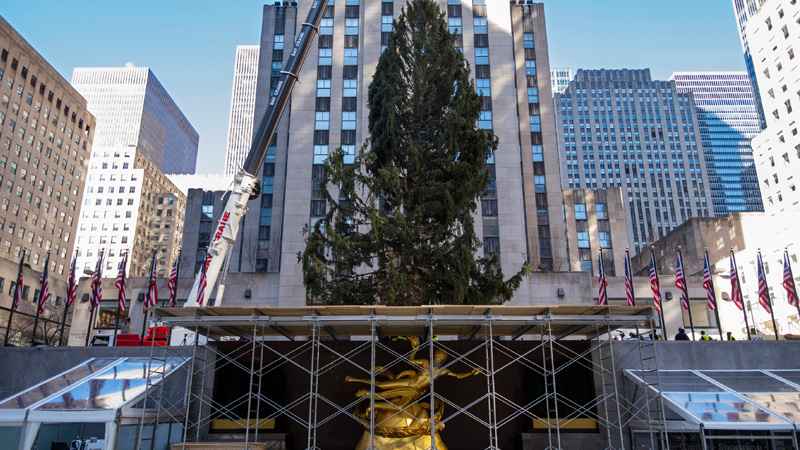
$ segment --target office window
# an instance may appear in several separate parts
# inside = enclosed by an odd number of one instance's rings
[[[523,47],[526,49],[533,49],[534,47],[534,36],[532,32],[525,32],[523,35]]]
[[[601,248],[605,249],[609,249],[612,247],[610,233],[606,231],[600,231],[598,234],[598,240]]]
[[[544,161],[543,152],[543,146],[538,144],[533,144],[532,147],[532,156],[533,162],[542,162]]]
[[[595,205],[596,211],[596,215],[598,220],[603,220],[608,219],[607,208],[605,203],[598,203]]]
[[[586,205],[581,203],[579,203],[574,205],[575,213],[575,219],[578,220],[587,220],[587,212]]]
[[[283,50],[284,48],[284,35],[280,34],[276,34],[275,36],[274,34],[273,45],[273,49],[279,50]]]
[[[541,132],[541,116],[539,115],[533,115],[529,116],[529,121],[531,129],[531,132]]]

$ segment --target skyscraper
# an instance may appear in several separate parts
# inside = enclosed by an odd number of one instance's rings
[[[794,0],[773,0],[762,3],[753,15],[746,29],[747,42],[752,54],[767,121],[767,126],[753,141],[753,147],[765,211],[769,213],[797,212],[800,208],[800,136],[798,132],[800,118],[796,108],[800,107],[800,66],[796,52],[800,52],[800,25],[796,20],[800,12],[800,6]]]
[[[104,275],[113,277],[119,260],[128,252],[130,276],[141,276],[147,273],[153,253],[157,254],[158,269],[161,274],[167,270],[177,256],[182,233],[185,196],[164,174],[169,172],[188,173],[194,171],[199,136],[149,68],[128,66],[116,68],[76,68],[71,81],[78,91],[87,98],[89,111],[97,118],[96,142],[91,155],[76,243],[78,268],[92,268],[99,252],[103,249],[105,258]]]
[[[709,215],[712,211],[696,108],[692,94],[677,93],[674,82],[652,80],[649,69],[641,70],[579,70],[574,81],[564,93],[556,95],[555,100],[561,154],[563,183],[565,187],[598,189],[613,187],[625,187],[631,226],[631,237],[637,251],[664,235],[690,217]]]
[[[551,76],[552,90],[554,94],[559,93],[563,93],[567,88],[574,75],[571,68],[552,68],[551,71]]]
[[[150,69],[146,67],[137,67],[130,64],[123,67],[93,68],[76,68],[73,72],[71,83],[87,100],[91,111],[97,119],[96,148],[115,148],[134,147],[157,166],[163,173],[195,173],[197,150],[199,137],[194,128]]]
[[[492,180],[479,205],[477,227],[484,244],[483,251],[496,253],[506,274],[515,273],[526,261],[541,270],[568,270],[565,231],[543,5],[526,2],[464,1],[438,1],[447,14],[449,26],[471,67],[483,106],[478,126],[493,130],[501,144],[496,154],[488,161]],[[330,150],[340,147],[353,156],[365,140],[368,117],[367,96],[369,84],[393,25],[406,1],[349,1],[329,7],[323,18],[319,35],[302,70],[299,83],[268,152],[262,172],[262,197],[252,203],[241,234],[249,247],[240,253],[241,271],[278,272],[281,302],[303,304],[306,298],[297,253],[305,248],[303,229],[324,215],[326,206],[322,192],[315,189]],[[255,115],[257,122],[263,116],[279,73],[290,53],[290,46],[310,3],[286,3],[264,6]]]
[[[225,174],[234,175],[243,163],[251,144],[254,125],[255,106],[258,71],[259,45],[242,45],[236,47],[229,119],[225,156]]]
[[[89,158],[95,131],[95,118],[88,110],[86,101],[10,24],[0,17],[0,184],[0,224],[4,232],[0,241],[0,278],[14,280],[22,250],[27,250],[27,262],[34,270],[41,271],[48,251],[50,255],[50,277],[65,284],[78,222],[78,212],[86,179],[86,162]],[[26,299],[31,299],[26,285],[23,292]]]
[[[701,138],[704,148],[711,197],[715,215],[722,216],[735,212],[758,211],[763,210],[750,140],[759,133],[761,127],[755,97],[749,77],[745,72],[676,72],[671,77],[679,93],[692,93],[697,107]]]
[[[761,94],[757,82],[757,78],[752,55],[747,42],[746,31],[747,25],[751,18],[758,11],[759,5],[765,0],[732,0],[733,8],[737,23],[737,27],[744,56],[745,65],[756,101],[756,108],[759,115],[761,129],[766,127],[766,120],[763,108],[761,102]]]

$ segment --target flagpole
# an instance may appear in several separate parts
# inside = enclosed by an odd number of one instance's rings
[[[714,310],[715,317],[720,335],[720,341],[724,340],[724,336],[722,327],[721,326],[721,322],[718,309],[719,309],[719,304],[717,304]]]
[[[4,341],[4,346],[8,346],[8,344],[14,313],[16,309],[17,305],[17,299],[18,289],[23,289],[19,285],[19,283],[15,284],[14,296],[11,307],[6,328],[5,336]],[[18,282],[20,277],[19,274],[23,271],[23,266],[26,250],[22,248],[22,253],[19,265],[19,269],[17,279]]]
[[[149,307],[149,303],[151,292],[151,285],[158,282],[155,277],[156,263],[156,253],[154,250],[151,263],[150,273],[148,281],[148,288],[143,303],[143,309],[144,313],[142,327],[142,342],[144,345],[144,340],[146,336],[147,327],[148,323]],[[157,305],[158,298],[154,299],[154,305]],[[156,292],[156,298],[157,296],[157,290]]]
[[[770,305],[770,310],[771,318],[774,330],[775,337],[777,342],[779,339],[779,333],[774,313],[774,309],[772,305],[772,302],[770,301],[771,307]]]
[[[8,346],[10,331],[12,325],[13,317],[16,307],[12,301],[11,309],[10,310],[6,327],[6,329],[4,341],[4,346]]]
[[[716,293],[714,284],[713,279],[713,273],[711,268],[710,261],[707,248],[705,250],[705,258],[704,265],[708,267],[709,280],[710,288],[712,293],[714,293],[714,312],[717,325],[720,336],[721,342],[724,338],[723,331],[719,314],[719,309],[720,305],[716,298]]]
[[[59,346],[63,346],[63,340],[66,322],[70,305],[68,299],[65,303],[65,306],[63,314],[62,321],[59,334]]]
[[[752,339],[751,332],[747,316],[747,309],[749,306],[749,302],[746,306],[742,295],[742,290],[738,273],[738,265],[736,261],[733,248],[730,248],[730,255],[732,266],[732,270],[735,275],[736,292],[733,291],[733,278],[732,281],[732,286],[731,297],[735,304],[739,304],[740,302],[746,326],[746,332],[748,341]],[[732,297],[737,296],[737,299]],[[737,300],[741,300],[738,303]]]
[[[658,313],[660,318],[662,331],[664,340],[667,341],[668,339],[668,335],[665,323],[664,308],[664,304],[663,299],[660,299],[659,303]],[[658,268],[655,257],[654,246],[651,245],[650,248],[651,256],[651,260],[653,267],[655,271],[656,277],[658,277]],[[660,281],[658,284],[659,298],[661,298],[661,292]]]
[[[766,282],[766,275],[760,247],[757,251],[757,267],[759,283],[759,303],[761,303],[761,284],[764,283],[766,300],[772,323],[776,341],[779,341],[779,333],[774,313],[774,305],[771,299],[768,286]]]
[[[87,326],[87,330],[85,338],[85,347],[89,347],[90,336],[92,332],[95,311],[95,307],[96,306],[92,305],[90,311],[89,321]]]
[[[127,266],[127,251],[123,257],[123,261],[119,264],[123,266],[118,269],[118,281],[122,275],[122,286],[117,285],[118,293],[118,298],[116,307],[115,318],[114,333],[113,337],[114,341],[113,347],[117,347],[117,339],[119,327],[120,315],[120,305],[124,300],[125,285],[124,287],[125,279],[125,273]]]
[[[690,324],[690,328],[692,335],[692,341],[696,338],[690,300],[688,294],[688,287],[687,285],[688,281],[682,255],[682,251],[680,246],[677,247],[679,270],[680,268],[681,273],[682,282],[681,293],[682,296],[680,300],[682,305],[685,298]],[[677,284],[677,277],[676,280],[676,288]],[[676,269],[676,275],[677,273],[677,268]]]
[[[35,346],[36,333],[37,333],[39,319],[40,317],[40,309],[39,304],[42,293],[40,292],[39,296],[40,297],[35,300],[37,301],[36,308],[36,312],[33,327],[32,334],[31,347]]]
[[[93,272],[91,285],[92,289],[91,298],[91,305],[89,321],[87,328],[87,332],[85,340],[85,346],[89,347],[90,336],[93,329],[93,322],[94,324],[96,310],[98,310],[101,302],[102,302],[102,281],[103,263],[104,249],[101,248],[98,255],[98,260],[96,264],[94,274]]]
[[[752,335],[750,326],[748,320],[747,314],[747,310],[749,309],[753,325],[752,331],[757,331],[756,326],[756,322],[753,313],[751,305],[749,299],[746,305],[742,305],[745,309],[744,312],[744,316],[747,329],[748,340],[752,340]]]
[[[39,320],[43,302],[48,299],[42,297],[49,295],[49,294],[45,288],[48,282],[47,277],[47,273],[49,262],[50,252],[48,251],[40,281],[40,291],[39,296],[36,300],[36,313],[33,328],[31,347],[35,346]]]
[[[115,325],[113,337],[114,342],[113,346],[116,347],[117,345],[117,339],[119,327],[120,312],[119,301],[118,301],[116,306],[115,319]]]
[[[785,271],[788,270],[788,276],[791,281],[793,287],[794,283],[794,279],[788,252],[788,248],[785,248],[784,253],[784,263],[786,267],[784,269]],[[798,320],[800,320],[800,299],[797,299],[796,287],[794,288],[795,300],[795,305],[798,312]],[[787,291],[787,297],[789,297],[789,292],[788,294],[789,286],[787,288],[784,280],[784,286]],[[791,300],[791,298],[788,299]]]
[[[149,311],[147,307],[143,301],[143,319],[141,335],[142,337],[142,341],[144,344],[144,341],[146,334]],[[146,302],[146,297],[145,300]]]
[[[75,278],[75,268],[78,249],[76,247],[76,251],[72,258],[69,271],[67,293],[59,337],[59,346],[63,346],[63,340],[69,308],[74,301],[77,294],[77,281]]]

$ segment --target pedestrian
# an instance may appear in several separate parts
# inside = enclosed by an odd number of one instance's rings
[[[690,341],[690,339],[683,328],[678,328],[678,332],[675,336],[674,340],[677,341]]]
[[[709,335],[708,336],[704,330],[701,330],[700,333],[700,340],[703,341],[711,341],[713,340]]]
[[[726,333],[727,337],[727,341],[736,341],[735,337],[731,334],[733,333],[729,331]]]

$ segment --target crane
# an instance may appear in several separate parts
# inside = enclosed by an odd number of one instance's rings
[[[227,200],[208,247],[203,267],[198,273],[184,307],[194,307],[201,306],[198,302],[198,293],[201,279],[205,274],[206,292],[210,295],[225,261],[234,245],[237,237],[242,219],[247,211],[247,202],[260,196],[259,172],[264,160],[270,143],[295,85],[298,80],[299,72],[303,65],[311,43],[317,32],[329,0],[313,0],[309,13],[295,40],[293,48],[281,73],[265,113],[256,131],[249,151],[243,166],[234,177],[232,189],[227,193]],[[217,294],[218,301],[222,299],[225,287],[220,285]]]

